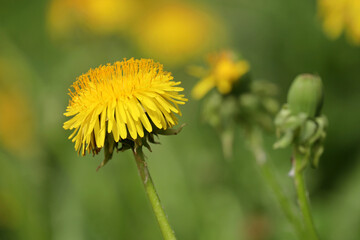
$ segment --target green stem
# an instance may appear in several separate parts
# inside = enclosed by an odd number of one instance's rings
[[[308,235],[309,238],[313,240],[318,240],[319,238],[317,234],[310,209],[309,201],[305,184],[303,173],[304,166],[304,162],[308,160],[306,155],[299,153],[299,151],[295,149],[294,152],[294,157],[293,162],[295,175],[294,177],[295,185],[298,197],[298,201]]]
[[[133,152],[141,179],[144,185],[147,194],[161,230],[164,240],[176,240],[175,234],[171,227],[169,223],[166,215],[162,206],[158,195],[155,188],[144,158],[144,155],[142,151],[142,147],[137,147]]]
[[[288,220],[293,226],[295,230],[298,234],[299,236],[303,236],[303,231],[301,223],[294,213],[289,200],[283,192],[282,188],[281,187],[275,177],[272,169],[267,162],[266,164],[261,165],[261,169],[262,173],[273,192],[278,202],[279,203],[284,214]]]
[[[282,188],[276,178],[273,167],[269,163],[266,158],[266,154],[263,147],[263,141],[261,132],[257,129],[253,129],[249,134],[250,143],[250,147],[255,159],[261,170],[262,174],[270,188],[271,188],[284,214],[288,220],[293,226],[295,230],[301,238],[304,235],[303,230],[301,222],[298,217],[294,213],[294,211],[291,202],[284,192]]]

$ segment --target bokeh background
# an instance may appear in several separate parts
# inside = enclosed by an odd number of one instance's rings
[[[282,104],[286,99],[286,92],[291,82],[297,74],[306,72],[320,74],[325,86],[325,110],[330,122],[324,153],[318,170],[307,170],[307,179],[315,221],[322,239],[334,240],[343,239],[351,240],[360,239],[360,133],[359,129],[360,117],[360,49],[353,37],[339,36],[323,29],[323,21],[316,1],[276,0],[147,1],[143,0],[67,0],[3,1],[0,8],[0,239],[9,240],[18,239],[35,240],[129,239],[134,240],[161,239],[161,235],[142,186],[130,152],[116,154],[111,162],[98,172],[94,171],[104,156],[78,156],[71,141],[67,139],[70,133],[61,128],[66,119],[63,114],[69,100],[68,89],[76,77],[97,66],[126,58],[152,58],[162,63],[182,84],[189,101],[182,109],[181,123],[188,123],[179,136],[171,137],[160,136],[161,145],[154,146],[152,153],[146,152],[151,172],[166,211],[179,239],[233,240],[297,239],[292,227],[286,220],[272,194],[266,186],[252,156],[246,147],[241,129],[236,132],[234,157],[230,160],[224,159],[219,138],[215,131],[200,120],[201,102],[192,99],[189,92],[199,79],[189,76],[186,69],[190,65],[203,64],[206,53],[228,48],[241,54],[251,65],[251,75],[257,79],[266,79],[278,85],[280,90],[278,99]],[[277,176],[292,200],[296,201],[291,179],[287,175],[290,168],[290,150],[273,151],[272,147],[275,137],[269,134],[266,138],[266,147],[277,170]]]

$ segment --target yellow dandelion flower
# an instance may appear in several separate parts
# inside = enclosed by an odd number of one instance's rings
[[[245,74],[249,71],[250,67],[248,62],[244,60],[235,60],[235,56],[232,52],[224,51],[219,53],[210,55],[208,58],[208,62],[210,66],[210,70],[206,74],[200,73],[200,76],[203,77],[200,82],[196,84],[192,91],[192,95],[195,99],[199,99],[206,95],[210,90],[216,87],[221,94],[227,94],[231,92],[234,83],[238,81]],[[205,72],[202,69],[201,72]]]
[[[132,0],[55,0],[51,0],[48,10],[48,27],[52,35],[56,37],[62,37],[68,35],[79,28],[85,28],[96,34],[109,34],[118,32],[126,27],[132,19],[135,12],[136,13],[139,7],[136,1]]]
[[[114,149],[122,150],[132,149],[140,176],[160,227],[164,239],[176,239],[174,232],[171,228],[166,215],[162,207],[145,160],[142,149],[143,145],[151,150],[147,141],[154,143],[154,135],[160,134],[165,135],[174,135],[180,132],[181,128],[177,129],[167,129],[178,123],[175,113],[181,115],[178,104],[184,104],[187,100],[181,93],[184,89],[178,86],[182,82],[174,82],[171,73],[163,71],[163,65],[150,59],[136,60],[132,58],[90,70],[85,74],[81,75],[73,85],[74,92],[70,90],[71,99],[64,115],[72,118],[64,123],[64,128],[74,130],[70,137],[75,144],[75,149],[84,156],[87,151],[96,154],[104,147],[105,158],[97,169],[103,166],[111,159]],[[120,142],[121,148],[117,147]]]
[[[224,36],[219,26],[219,21],[215,20],[215,16],[194,6],[179,2],[163,3],[159,6],[151,9],[138,26],[135,36],[142,51],[161,60],[171,64],[179,64],[190,58],[200,54],[217,42],[219,38]]]
[[[320,17],[323,21],[323,26],[324,30],[329,37],[333,39],[338,38],[344,31],[352,43],[359,45],[360,43],[360,0],[318,0],[318,12]]]
[[[131,58],[130,59],[89,70],[86,74],[81,75],[73,85],[74,92],[70,90],[71,99],[64,115],[72,118],[64,123],[64,129],[74,130],[70,137],[75,144],[75,149],[84,156],[86,151],[97,154],[105,143],[106,135],[111,137],[116,143],[125,140],[135,141],[142,138],[148,133],[156,132],[158,130],[165,130],[177,124],[177,118],[175,114],[182,115],[177,104],[184,104],[187,99],[179,93],[184,89],[178,86],[182,82],[174,82],[171,73],[163,71],[163,65],[150,59],[143,59],[139,60]]]

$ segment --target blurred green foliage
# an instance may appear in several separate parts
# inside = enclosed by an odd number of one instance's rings
[[[67,39],[53,39],[49,33],[47,13],[50,2],[43,0],[33,1],[2,1],[0,11],[0,93],[7,92],[9,86],[26,99],[26,109],[31,111],[34,124],[29,126],[34,131],[31,140],[12,149],[6,147],[6,137],[0,138],[0,239],[37,239],[75,240],[88,239],[160,239],[161,235],[137,174],[135,163],[130,153],[116,154],[108,165],[99,172],[95,171],[103,156],[78,157],[67,137],[71,133],[61,129],[65,118],[63,114],[68,102],[67,89],[78,76],[91,68],[127,57],[151,57],[158,61],[162,58],[144,53],[126,31],[118,34],[97,35],[87,31],[77,31]],[[317,170],[309,170],[307,175],[315,221],[322,239],[360,239],[360,207],[359,200],[360,169],[359,132],[360,74],[360,48],[348,44],[344,38],[331,42],[323,33],[316,12],[316,1],[277,0],[273,1],[257,0],[201,0],[188,3],[207,11],[220,19],[224,33],[207,51],[230,48],[241,53],[250,63],[254,78],[269,80],[278,85],[281,91],[279,102],[285,102],[287,89],[296,75],[304,72],[320,74],[325,87],[325,103],[323,112],[327,115],[330,123],[324,154]],[[244,145],[244,136],[240,129],[235,131],[235,150],[233,158],[228,162],[223,158],[220,141],[215,131],[199,119],[200,103],[191,99],[182,109],[183,115],[179,122],[188,124],[177,137],[160,137],[161,144],[153,147],[153,153],[146,152],[152,176],[172,225],[179,239],[217,240],[222,239],[296,239],[295,234],[283,215],[272,194],[265,185],[253,158]],[[269,135],[266,139],[266,148],[270,154],[270,159],[278,171],[278,176],[287,192],[296,201],[291,179],[287,175],[290,168],[289,150],[273,151],[271,147],[276,137]],[[188,65],[203,63],[202,55],[198,54],[179,64],[163,61],[165,69],[172,72],[176,80],[181,80],[187,97],[197,80],[187,75],[185,70]],[[7,112],[0,112],[0,118],[7,118]],[[11,98],[6,102],[10,106],[15,106]],[[22,124],[27,125],[29,121],[24,119]]]

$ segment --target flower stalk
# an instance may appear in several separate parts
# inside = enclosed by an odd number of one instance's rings
[[[157,143],[154,138],[159,135],[177,135],[184,125],[177,129],[172,129],[178,122],[176,114],[181,115],[178,104],[184,104],[187,100],[182,93],[183,88],[178,86],[182,82],[174,82],[171,73],[164,70],[163,65],[150,59],[132,59],[118,61],[113,64],[102,65],[78,77],[69,93],[71,99],[64,115],[72,118],[65,122],[63,127],[73,131],[69,138],[75,143],[75,150],[83,156],[87,153],[97,154],[103,149],[104,159],[97,169],[98,170],[111,160],[114,152],[132,150],[135,158],[139,173],[162,233],[164,240],[176,240],[174,233],[170,226],[157,194],[142,151],[143,146],[151,151],[150,143]]]
[[[262,174],[266,182],[271,189],[285,216],[299,236],[303,236],[304,234],[302,224],[301,222],[294,212],[291,202],[284,192],[277,179],[276,180],[276,175],[273,168],[266,158],[266,153],[263,146],[263,139],[261,131],[257,128],[253,128],[252,130],[248,132],[248,137],[250,144],[249,148],[253,154],[258,166],[259,166]]]
[[[167,216],[161,204],[160,199],[157,193],[145,160],[141,145],[133,150],[133,152],[137,166],[139,174],[150,202],[154,213],[161,230],[164,240],[176,240],[175,234],[170,225],[168,221]]]
[[[288,92],[288,102],[282,108],[275,119],[275,123],[279,140],[274,144],[274,148],[285,148],[291,146],[293,147],[292,166],[291,174],[294,178],[294,181],[297,194],[299,207],[302,214],[303,222],[306,232],[306,239],[319,240],[314,224],[310,209],[309,201],[303,174],[303,172],[310,163],[313,168],[318,168],[320,157],[324,150],[324,141],[326,136],[327,120],[326,116],[322,115],[321,111],[323,103],[323,87],[321,78],[317,76],[309,74],[301,74],[295,78]]]
[[[298,202],[303,218],[307,234],[307,239],[315,240],[319,239],[313,220],[312,214],[311,213],[309,200],[305,182],[303,174],[304,166],[304,162],[308,162],[307,156],[299,152],[295,146],[294,151],[293,161],[294,175],[294,181],[297,194],[298,198]]]

